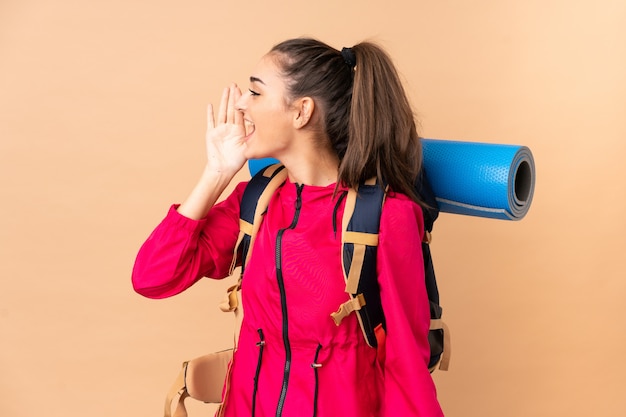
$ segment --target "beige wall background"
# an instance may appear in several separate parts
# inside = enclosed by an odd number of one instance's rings
[[[424,137],[527,145],[533,150],[538,170],[533,207],[522,222],[509,222],[443,214],[436,224],[433,247],[445,317],[453,332],[452,370],[433,375],[446,416],[626,416],[626,301],[624,254],[626,247],[626,167],[626,3],[620,0],[440,1],[371,1],[263,2],[75,0],[0,0],[0,415],[13,417],[58,416],[158,416],[162,411],[162,401],[183,360],[229,346],[231,319],[216,308],[227,282],[204,281],[178,297],[154,302],[133,294],[129,278],[136,250],[172,203],[183,199],[202,169],[206,103],[217,102],[222,87],[233,80],[244,85],[254,64],[276,41],[309,34],[341,48],[369,38],[384,45],[396,61],[418,113]],[[210,406],[192,404],[192,413],[206,416]]]

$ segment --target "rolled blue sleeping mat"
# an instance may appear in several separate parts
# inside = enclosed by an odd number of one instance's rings
[[[423,163],[441,212],[507,220],[520,220],[525,216],[531,205],[535,182],[535,168],[533,156],[529,148],[525,146],[427,139],[423,139]]]
[[[525,216],[531,205],[535,182],[535,168],[533,156],[529,148],[517,145],[497,144],[430,139],[422,139],[423,151],[423,164],[441,212],[506,220],[520,220]],[[248,161],[251,176],[267,165],[278,161],[269,158]]]

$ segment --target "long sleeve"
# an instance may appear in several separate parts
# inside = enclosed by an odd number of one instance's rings
[[[150,235],[141,247],[137,255],[132,274],[132,283],[136,292],[150,298],[162,298],[169,297],[184,291],[204,276],[218,279],[228,276],[233,253],[239,230],[239,206],[245,183],[240,183],[228,198],[214,206],[205,218],[198,220],[186,218],[176,211],[177,205],[171,206],[166,216]]]
[[[430,320],[429,303],[424,281],[424,270],[421,246],[423,231],[423,222],[421,208],[402,195],[395,195],[386,199],[381,219],[380,236],[377,265],[383,309],[386,319],[386,356],[384,368],[385,388],[382,417],[401,416],[423,416],[432,417],[443,416],[436,394],[436,389],[428,368],[430,353],[428,338]]]

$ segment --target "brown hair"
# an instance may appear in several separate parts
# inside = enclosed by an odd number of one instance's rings
[[[422,151],[413,113],[398,74],[389,56],[378,46],[369,42],[359,43],[351,48],[356,60],[355,68],[344,58],[341,52],[317,40],[308,38],[299,38],[285,41],[273,47],[270,53],[275,54],[278,63],[287,81],[287,90],[292,99],[305,96],[312,97],[322,109],[322,122],[326,135],[340,159],[338,181],[351,188],[376,175],[380,182],[389,184],[392,190],[403,193],[419,202],[414,189],[415,179],[421,167]]]

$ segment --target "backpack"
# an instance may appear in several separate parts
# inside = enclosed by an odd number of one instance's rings
[[[183,363],[180,371],[165,400],[164,417],[188,417],[184,402],[187,396],[206,403],[221,403],[229,394],[229,368],[237,341],[243,314],[239,293],[245,270],[264,214],[274,193],[286,180],[287,173],[282,165],[274,164],[261,169],[251,179],[245,189],[240,206],[240,230],[231,266],[231,275],[239,259],[241,262],[241,270],[237,284],[230,287],[220,306],[222,311],[235,313],[235,329],[234,348],[205,355]],[[337,312],[331,314],[337,325],[349,314],[356,312],[366,342],[372,347],[376,347],[379,360],[384,362],[384,333],[386,322],[382,307],[376,273],[376,253],[380,220],[386,191],[383,187],[372,180],[360,185],[358,190],[348,190],[342,223],[343,266],[346,290],[350,295],[350,300],[340,306]],[[425,282],[430,305],[431,324],[428,337],[431,351],[429,366],[430,373],[437,369],[448,370],[450,355],[450,332],[441,319],[442,310],[429,246],[433,224],[439,213],[437,202],[423,170],[415,181],[415,191],[426,205],[423,209],[425,233],[422,250],[424,260]],[[216,414],[221,415],[221,407]]]
[[[338,326],[342,319],[353,312],[357,312],[358,320],[366,341],[371,347],[379,347],[379,359],[384,362],[384,340],[386,321],[382,306],[376,272],[376,257],[380,219],[386,193],[385,189],[373,179],[359,186],[357,190],[352,189],[348,191],[342,224],[342,241],[343,251],[342,262],[346,284],[346,290],[350,295],[350,300],[340,306],[338,310],[330,315]],[[438,216],[439,211],[435,197],[424,171],[415,180],[415,192],[426,205],[423,209],[425,233],[422,250],[424,260],[425,282],[430,305],[431,324],[428,338],[431,352],[428,368],[432,372],[438,367],[442,370],[448,370],[450,355],[450,333],[442,319],[442,309],[439,303],[439,294],[429,245],[434,222]],[[285,182],[287,173],[282,165],[274,164],[259,170],[250,180],[243,194],[240,207],[240,232],[233,259],[233,267],[237,259],[241,259],[243,277],[247,261],[253,248],[255,236],[259,229],[262,217],[275,190]]]

